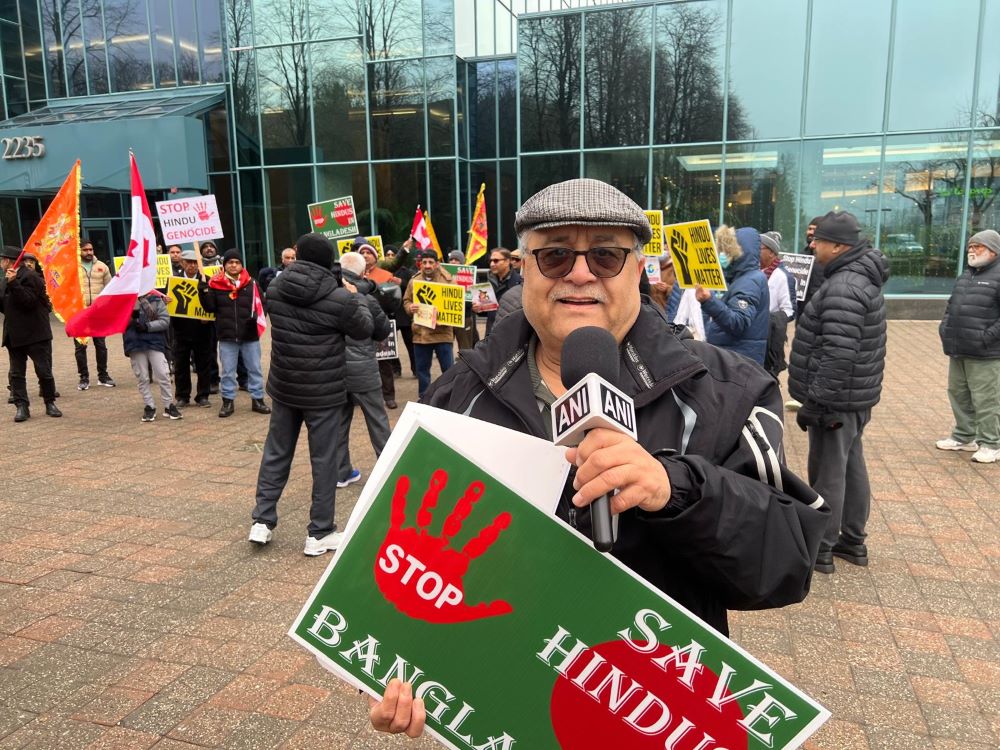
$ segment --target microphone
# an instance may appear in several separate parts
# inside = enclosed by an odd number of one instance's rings
[[[553,404],[551,412],[553,440],[556,445],[577,446],[591,428],[604,427],[616,430],[637,439],[634,403],[629,397],[612,384],[617,381],[620,367],[617,342],[610,332],[600,327],[590,326],[574,330],[565,339],[561,354],[561,380],[568,390]],[[614,544],[609,495],[603,495],[591,504],[592,536],[595,548],[602,552],[609,552]]]

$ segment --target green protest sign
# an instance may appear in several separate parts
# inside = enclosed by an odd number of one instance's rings
[[[830,716],[826,710],[614,560],[595,551],[589,541],[513,491],[525,466],[513,461],[490,473],[458,452],[425,420],[411,423],[391,451],[388,446],[348,528],[346,540],[289,632],[292,637],[319,657],[324,666],[377,697],[393,677],[409,681],[426,705],[428,730],[448,747],[469,750],[524,748],[608,748],[694,750],[759,750],[797,747]],[[478,421],[462,417],[470,428],[456,435],[453,422],[441,432],[468,440]]]
[[[352,195],[337,198],[307,205],[310,221],[314,232],[320,233],[332,240],[341,237],[353,237],[359,234],[356,214]]]
[[[465,290],[465,301],[469,303],[472,299],[471,292],[471,288],[476,282],[476,266],[472,265],[462,265],[458,264],[442,263],[441,267],[447,271],[452,278],[452,283],[462,286]]]

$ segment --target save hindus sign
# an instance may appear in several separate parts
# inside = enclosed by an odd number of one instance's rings
[[[165,244],[189,243],[224,237],[214,194],[157,202],[156,207]]]
[[[407,407],[345,530],[345,541],[290,630],[291,637],[315,654],[324,666],[377,698],[394,677],[410,682],[426,706],[428,731],[447,747],[464,750],[627,748],[631,750],[772,750],[797,747],[830,716],[824,708],[611,557],[596,552],[591,542],[552,515],[568,466],[552,444],[467,418],[419,406],[413,419]],[[488,448],[475,457],[472,442]]]

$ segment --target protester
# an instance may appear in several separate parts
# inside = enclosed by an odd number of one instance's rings
[[[406,309],[405,305],[401,304],[395,314],[398,332],[408,356],[409,368],[412,376],[416,379],[416,372],[412,328],[412,319]],[[414,269],[410,263],[407,255],[400,254],[399,260],[394,272],[400,280],[401,295],[405,298],[405,292],[414,274]],[[394,375],[398,377],[402,374],[401,357],[392,361]]]
[[[590,502],[616,488],[611,510],[618,516],[617,539],[610,554],[720,632],[727,633],[727,609],[761,609],[800,601],[808,592],[814,558],[829,513],[814,492],[782,465],[781,397],[774,379],[741,356],[691,340],[679,341],[654,308],[641,302],[637,281],[644,270],[642,248],[652,233],[642,209],[614,187],[591,179],[575,179],[549,187],[527,200],[517,212],[515,226],[524,255],[524,310],[512,314],[426,393],[426,403],[550,440],[550,404],[567,389],[560,379],[561,351],[567,335],[582,326],[598,326],[610,332],[620,344],[621,370],[617,386],[636,401],[639,441],[605,428],[592,429],[579,447],[567,450],[567,459],[573,467],[556,512],[562,520],[590,534]],[[421,733],[426,712],[421,700],[409,700],[410,688],[394,681],[381,702],[373,702],[369,718],[376,729],[414,736]],[[572,560],[555,561],[571,571]]]
[[[767,232],[761,235],[761,254],[760,267],[767,279],[770,303],[769,312],[769,325],[766,354],[764,364],[765,369],[777,378],[779,373],[787,368],[785,353],[788,324],[795,316],[796,283],[794,278],[783,265],[780,255],[781,249],[781,235],[777,232]]]
[[[200,253],[202,257],[202,267],[220,267],[219,270],[221,270],[222,260],[219,255],[217,245],[211,240],[200,243]]]
[[[716,243],[727,286],[727,291],[714,294],[700,286],[695,286],[695,296],[706,318],[706,340],[711,344],[743,354],[760,364],[764,363],[768,336],[769,300],[767,280],[760,268],[760,236],[755,228],[746,227],[735,230],[722,224],[716,232]]]
[[[957,450],[974,452],[970,460],[981,463],[996,463],[1000,457],[1000,265],[997,261],[1000,254],[1000,232],[990,229],[975,233],[968,242],[967,261],[969,265],[957,280],[939,329],[944,352],[949,358],[948,394],[955,421],[951,436],[937,441],[936,447],[943,450]]]
[[[804,294],[804,299],[797,301],[796,317],[800,316],[805,306],[822,284],[824,277],[824,269],[820,263],[814,262],[810,276]],[[817,216],[810,220],[806,230],[806,240],[803,248],[799,253],[807,255],[815,255],[813,243],[815,230],[818,224],[824,217],[822,216]]]
[[[271,282],[291,265],[296,260],[296,252],[294,248],[284,248],[281,253],[280,260],[280,265],[277,267],[266,267],[261,269],[258,274],[258,283],[262,294],[266,296],[268,288]]]
[[[27,391],[26,374],[27,362],[30,357],[40,385],[46,413],[49,417],[61,417],[62,413],[55,404],[57,393],[52,371],[52,334],[49,316],[51,309],[44,279],[22,262],[16,269],[13,265],[22,252],[13,246],[4,246],[0,252],[0,311],[4,314],[2,345],[8,349],[10,394],[16,409],[14,422],[23,422],[30,418],[30,402]]]
[[[192,388],[191,370],[192,362],[198,379],[194,403],[200,407],[211,407],[209,396],[211,384],[211,362],[214,356],[212,345],[214,327],[212,321],[176,316],[170,319],[170,327],[173,333],[173,357],[176,403],[181,408],[189,406]],[[182,270],[178,277],[194,280],[200,282],[205,281],[198,270],[197,255],[194,250],[186,250],[181,255]]]
[[[448,370],[454,362],[454,328],[447,326],[439,326],[433,328],[413,322],[414,359],[418,383],[419,398],[422,398],[430,383],[430,375],[433,358],[437,358],[442,374]],[[413,299],[413,282],[422,281],[447,284],[452,282],[451,276],[439,265],[436,253],[432,250],[425,250],[418,253],[419,274],[412,278],[403,297],[404,308],[411,317],[417,313],[418,308]]]
[[[110,281],[112,277],[109,267],[101,261],[96,259],[93,245],[89,240],[83,239],[80,244],[79,280],[85,308],[89,307]],[[108,352],[105,337],[93,337],[93,341],[96,358],[96,364],[99,384],[106,387],[115,387],[115,382],[108,373]],[[75,354],[79,379],[78,390],[85,391],[90,388],[90,380],[87,353],[87,340],[74,339]]]
[[[171,265],[171,272],[173,276],[177,276],[181,275],[183,271],[182,262],[182,248],[178,245],[172,245],[168,248],[167,252],[169,256]]]
[[[455,341],[459,351],[473,348],[479,339],[478,331],[477,318],[475,307],[467,295],[464,307],[464,327],[454,329]],[[448,263],[460,265],[466,265],[465,253],[456,249],[449,252],[448,257]]]
[[[522,281],[521,274],[511,268],[511,252],[505,248],[499,247],[490,251],[489,261],[490,269],[487,276],[488,280],[493,287],[498,303],[502,301],[505,294],[514,287],[521,285]],[[485,335],[489,337],[496,320],[496,311],[487,312],[486,328]],[[473,309],[477,310],[477,305],[473,304]]]
[[[241,354],[248,373],[248,387],[252,401],[252,412],[268,414],[272,411],[264,400],[264,384],[261,369],[261,353],[258,329],[258,324],[263,315],[259,292],[256,284],[243,266],[239,250],[231,249],[224,254],[224,272],[214,274],[207,283],[199,281],[200,300],[205,310],[215,314],[215,328],[221,362],[221,382],[222,402],[219,417],[230,417],[234,412],[234,402],[237,391],[237,361]]]
[[[360,254],[365,262],[364,277],[375,285],[375,293],[381,297],[381,291],[387,285],[393,287],[392,297],[401,301],[402,294],[401,287],[401,279],[388,270],[380,266],[377,252],[374,246],[369,243],[365,237],[359,236],[354,241],[351,247],[351,251]],[[397,409],[395,398],[394,370],[391,363],[387,362],[378,363],[383,400],[387,408]],[[392,312],[399,307],[399,304],[387,306],[386,312]],[[406,245],[404,249],[403,258],[405,256]],[[399,262],[398,256],[395,261]]]
[[[512,270],[518,272],[520,275],[523,261],[523,252],[519,247],[511,251],[511,256],[510,261]]]
[[[155,401],[150,385],[152,380],[158,386],[164,410],[163,415],[172,420],[182,419],[182,415],[175,404],[166,355],[166,334],[170,322],[163,298],[159,292],[154,290],[137,298],[129,323],[123,333],[124,352],[129,358],[144,404],[141,422],[153,422],[156,416]]]
[[[816,562],[816,571],[834,573],[833,555],[857,565],[867,565],[866,527],[870,506],[871,493],[862,444],[864,429],[871,419],[872,409],[880,399],[886,350],[886,315],[883,288],[889,276],[888,262],[862,235],[856,217],[848,212],[829,212],[816,226],[813,242],[817,262],[824,266],[825,280],[797,320],[789,368],[789,393],[802,403],[796,417],[798,425],[809,434],[808,472],[810,484],[831,507],[829,522]]]
[[[660,281],[650,284],[650,297],[654,304],[666,312],[668,305],[668,301],[676,281],[676,273],[671,255],[668,251],[663,253],[659,259]]]
[[[337,436],[338,462],[338,487],[342,488],[361,479],[361,472],[352,465],[350,454],[350,429],[356,405],[361,408],[376,457],[380,455],[389,437],[390,427],[381,396],[379,364],[376,360],[374,342],[384,340],[391,332],[389,320],[374,296],[375,284],[365,277],[365,258],[358,253],[348,252],[342,256],[340,262],[344,281],[355,287],[359,297],[368,308],[373,321],[373,332],[362,338],[348,336],[346,340],[346,374],[345,381],[347,398],[342,407]]]
[[[307,427],[312,475],[312,500],[304,554],[312,557],[337,548],[342,538],[333,519],[337,480],[337,431],[341,409],[347,398],[344,383],[346,363],[345,336],[369,337],[373,329],[371,313],[350,284],[341,285],[332,269],[334,249],[330,241],[320,234],[305,234],[296,243],[297,261],[271,283],[269,302],[272,347],[267,389],[274,403],[260,466],[249,541],[260,545],[269,544],[278,521],[277,505],[286,484],[302,424]]]

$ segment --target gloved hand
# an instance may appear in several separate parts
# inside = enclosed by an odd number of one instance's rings
[[[813,427],[822,428],[828,430],[834,430],[838,429],[842,426],[842,422],[832,413],[828,411],[823,407],[815,402],[806,401],[799,409],[796,415],[796,421],[798,425],[803,431],[807,431],[807,427]]]

